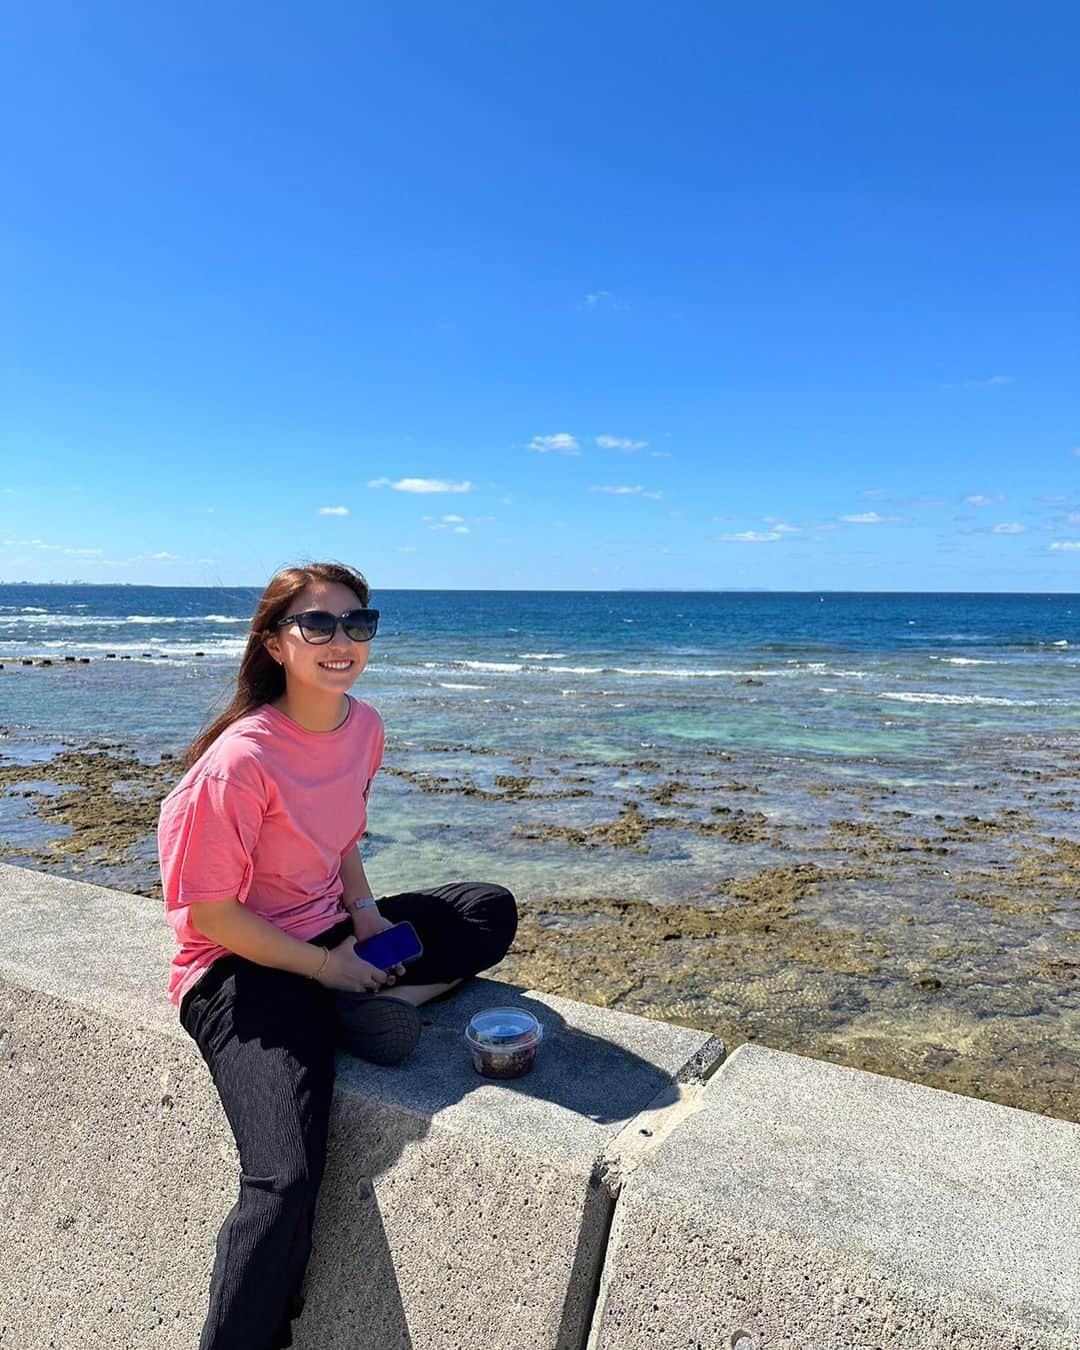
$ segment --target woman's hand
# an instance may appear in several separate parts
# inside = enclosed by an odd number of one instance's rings
[[[383,971],[358,957],[355,952],[355,939],[351,937],[329,949],[330,955],[321,971],[316,977],[319,982],[327,987],[353,993],[376,993],[381,987],[393,985],[395,977],[393,973]]]
[[[392,921],[384,917],[374,905],[350,911],[356,941],[362,941],[394,926]],[[400,963],[392,968],[392,974],[405,975],[405,967]]]
[[[330,950],[327,962],[316,977],[320,984],[325,984],[329,990],[342,990],[352,994],[377,994],[381,988],[389,988],[396,975],[405,975],[405,965],[398,965],[389,971],[384,971],[356,955],[356,938],[348,937]]]
[[[391,922],[382,915],[376,906],[367,906],[349,911],[356,940],[362,941],[392,926]]]

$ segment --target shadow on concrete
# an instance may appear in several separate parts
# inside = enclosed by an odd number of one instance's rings
[[[692,1081],[723,1049],[704,1034],[563,1000],[543,1001],[514,985],[474,977],[433,1003],[420,1006],[424,1031],[417,1049],[402,1065],[383,1069],[340,1055],[326,1178],[321,1191],[305,1310],[295,1329],[295,1350],[411,1350],[406,1304],[441,1322],[421,1335],[424,1344],[494,1343],[490,1321],[497,1311],[462,1289],[492,1289],[491,1274],[475,1282],[476,1266],[490,1263],[508,1281],[502,1315],[515,1294],[538,1286],[528,1258],[556,1261],[542,1285],[550,1308],[521,1308],[523,1322],[542,1317],[533,1343],[580,1350],[587,1338],[618,1189],[606,1180],[605,1152],[639,1112],[677,1102],[680,1081]],[[518,1079],[489,1080],[476,1073],[462,1032],[473,1013],[490,1006],[514,1006],[530,1010],[544,1025],[544,1039],[532,1070]],[[536,1232],[552,1184],[579,1232]],[[393,1253],[410,1268],[404,1278],[425,1285],[403,1297]],[[438,1115],[449,1117],[436,1135],[430,1127]],[[461,1250],[471,1231],[478,1250]],[[483,1186],[477,1186],[478,1156],[483,1158]],[[605,1022],[622,1040],[599,1033]],[[571,1010],[573,1025],[552,1004]],[[465,1207],[478,1211],[463,1222]]]

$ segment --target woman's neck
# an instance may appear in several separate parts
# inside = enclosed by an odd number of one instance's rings
[[[347,696],[306,690],[299,688],[286,691],[276,699],[272,700],[272,705],[303,728],[313,732],[331,731],[342,725],[348,714]]]

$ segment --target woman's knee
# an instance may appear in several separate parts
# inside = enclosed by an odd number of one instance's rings
[[[510,949],[518,927],[518,913],[516,899],[508,888],[494,883],[484,883],[482,893],[469,906],[468,921],[473,933],[475,956],[481,961],[476,970],[483,970],[498,963]]]
[[[263,1175],[241,1172],[241,1189],[251,1198],[257,1197],[283,1220],[306,1212],[314,1204],[321,1182],[323,1169],[319,1158],[305,1157],[299,1154],[278,1159],[273,1170]]]

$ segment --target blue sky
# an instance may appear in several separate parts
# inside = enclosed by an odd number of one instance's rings
[[[1074,61],[1080,23],[1073,5],[781,3],[399,4],[78,4],[15,0],[0,15],[4,208],[0,222],[0,579],[255,585],[294,557],[341,557],[361,567],[376,587],[726,587],[1080,591],[1080,190],[1075,170],[1080,108]]]

